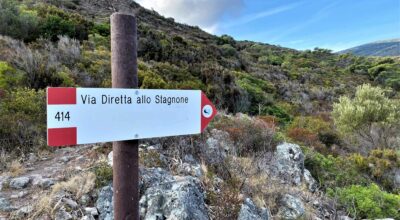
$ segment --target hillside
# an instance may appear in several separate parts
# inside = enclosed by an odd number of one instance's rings
[[[390,39],[392,40],[379,41],[361,45],[341,51],[337,52],[340,54],[344,54],[349,53],[360,56],[383,56],[381,57],[390,56],[400,56],[400,39]]]
[[[112,219],[112,144],[107,143],[52,149],[46,146],[46,87],[111,87],[110,44],[110,31],[109,16],[118,11],[134,13],[138,21],[139,86],[143,89],[199,89],[204,91],[220,112],[205,131],[199,135],[140,140],[140,214],[143,219],[350,219],[399,218],[400,193],[400,59],[393,57],[367,57],[350,54],[335,54],[325,49],[300,51],[252,41],[238,41],[228,35],[216,36],[206,33],[199,28],[177,23],[171,18],[165,18],[154,11],[145,9],[132,0],[80,0],[68,1],[46,0],[0,0],[0,218],[21,219]]]

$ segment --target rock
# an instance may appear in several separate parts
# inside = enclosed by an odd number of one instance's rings
[[[13,213],[13,217],[19,219],[23,219],[27,217],[33,210],[33,206],[31,205],[26,206],[22,207]]]
[[[224,160],[226,157],[226,152],[232,149],[234,149],[234,145],[230,138],[229,134],[227,132],[215,129],[214,128],[211,132],[210,136],[206,141],[206,146],[204,154],[205,154],[205,158],[209,164],[221,164]]]
[[[38,160],[37,156],[33,153],[29,153],[28,160],[27,162],[32,163],[36,162]]]
[[[69,220],[73,219],[73,216],[69,213],[63,209],[59,209],[56,213],[55,216],[55,220]]]
[[[14,209],[11,205],[11,203],[5,198],[1,198],[0,196],[0,212],[9,212],[14,210]]]
[[[310,172],[306,169],[304,169],[303,176],[304,180],[306,183],[309,191],[311,192],[315,192],[318,187],[318,183],[317,182],[312,176]]]
[[[49,178],[42,178],[44,177],[38,174],[35,174],[30,176],[31,182],[33,186],[38,186],[42,188],[43,189],[47,189],[51,186],[55,184],[55,181],[53,179]]]
[[[104,220],[112,220],[113,218],[114,213],[113,212],[113,191],[111,183],[110,185],[104,187],[100,190],[97,201],[96,202],[96,207],[99,213],[99,219]]]
[[[76,209],[78,207],[78,203],[75,201],[71,199],[67,198],[62,198],[62,201],[68,206],[73,209]]]
[[[59,161],[65,163],[69,162],[71,158],[70,156],[64,156],[60,158]]]
[[[275,153],[276,165],[277,170],[279,174],[282,178],[290,181],[297,186],[301,184],[304,168],[304,156],[299,146],[295,144],[285,143],[278,145]]]
[[[305,211],[304,206],[301,200],[298,198],[288,194],[286,194],[281,198],[280,203],[280,205],[278,214],[282,219],[291,220],[299,219],[300,217],[304,215]]]
[[[310,172],[304,168],[304,155],[299,145],[287,143],[282,144],[278,145],[275,154],[274,159],[275,157],[274,163],[275,163],[272,169],[275,174],[279,176],[280,179],[284,180],[293,184],[299,187],[304,180],[307,185],[308,189],[313,193],[318,188],[318,184],[312,176]]]
[[[346,216],[340,216],[339,215],[338,220],[353,220],[353,218]]]
[[[113,165],[113,152],[112,151],[108,154],[107,159],[107,164],[112,167]]]
[[[44,189],[47,189],[51,186],[55,184],[54,180],[49,178],[44,178],[39,184],[40,187]]]
[[[148,188],[140,200],[140,215],[142,219],[178,219],[187,220],[194,219],[203,220],[209,219],[206,207],[205,208],[203,190],[199,180],[190,176],[185,177],[177,177],[174,181],[161,184]]]
[[[80,200],[80,204],[84,205],[84,206],[88,205],[91,199],[90,195],[86,194],[85,194],[81,196]]]
[[[84,216],[80,219],[83,220],[95,220],[95,218],[91,215],[87,215],[85,216]]]
[[[269,218],[269,213],[267,209],[265,208],[260,209],[254,205],[253,201],[249,198],[246,198],[241,207],[240,212],[238,218],[238,220],[268,220]]]
[[[89,215],[94,216],[98,216],[99,213],[98,212],[97,208],[93,207],[88,207],[84,208],[86,214]]]
[[[171,182],[174,181],[174,177],[168,172],[160,168],[150,168],[144,169],[146,168],[140,168],[140,178],[139,185],[140,193],[142,196],[147,188],[154,187],[167,182]]]
[[[11,195],[10,198],[13,199],[21,198],[25,197],[28,193],[28,191],[21,191],[16,194]]]
[[[199,178],[202,177],[203,173],[200,165],[198,164],[180,163],[177,168],[177,172],[182,175],[189,175],[194,176]]]
[[[20,177],[12,179],[11,179],[10,183],[10,187],[14,189],[22,189],[27,187],[30,182],[30,178],[26,177]]]

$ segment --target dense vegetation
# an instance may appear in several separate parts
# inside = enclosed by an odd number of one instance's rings
[[[271,145],[285,139],[301,144],[307,153],[306,166],[318,180],[322,189],[338,199],[343,206],[348,208],[349,213],[359,218],[371,218],[397,215],[394,207],[399,207],[399,192],[385,175],[400,166],[399,120],[400,62],[398,58],[375,58],[354,56],[349,54],[337,55],[328,50],[317,48],[313,50],[298,51],[271,45],[245,41],[236,41],[230,36],[212,36],[195,27],[174,23],[172,19],[163,18],[153,11],[145,10],[133,2],[127,5],[136,10],[139,23],[139,76],[141,88],[198,89],[205,91],[219,109],[232,113],[240,112],[258,116],[263,123],[252,124],[247,122],[223,121],[212,126],[228,131],[234,141],[241,142],[242,148],[238,149],[238,155],[248,155],[255,152],[272,151]],[[107,87],[111,86],[110,51],[110,28],[108,17],[111,12],[94,4],[89,7],[86,1],[22,1],[0,0],[0,145],[4,153],[21,155],[45,146],[45,87],[53,86]],[[382,202],[375,204],[374,195],[378,196]],[[357,205],[347,206],[355,200]],[[369,85],[356,87],[364,83]],[[268,134],[267,129],[274,129]]]

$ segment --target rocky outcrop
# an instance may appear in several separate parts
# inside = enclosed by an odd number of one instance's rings
[[[141,219],[188,219],[209,219],[207,210],[204,201],[204,193],[200,181],[196,178],[189,176],[182,177],[180,176],[173,176],[168,172],[160,168],[149,168],[151,169],[140,168],[140,180],[139,185],[141,194],[140,205],[140,213]],[[100,190],[96,204],[96,207],[99,213],[99,219],[109,220],[113,218],[113,201],[112,186],[108,185]]]
[[[140,200],[140,215],[142,219],[180,219],[185,220],[196,219],[203,220],[209,219],[207,211],[204,202],[204,197],[202,188],[198,179],[189,176],[177,178],[171,182],[167,182],[147,189]]]
[[[313,192],[317,189],[318,185],[317,183],[308,170],[304,168],[304,155],[299,145],[287,143],[282,144],[278,145],[275,154],[275,160],[274,169],[276,174],[282,179],[299,187],[304,181],[309,189],[309,191]]]
[[[280,200],[280,206],[278,214],[279,217],[286,220],[293,220],[298,219],[302,216],[304,215],[305,211],[303,203],[300,199],[291,195],[287,194],[285,194]]]
[[[102,220],[112,220],[113,218],[114,213],[113,212],[113,192],[112,185],[109,185],[102,188],[99,193],[98,198],[96,202],[96,207],[99,213],[99,219]]]
[[[22,189],[27,187],[30,182],[30,178],[28,177],[20,177],[12,179],[11,178],[9,185],[11,188],[16,189]]]
[[[264,208],[259,209],[261,208],[256,207],[252,200],[250,198],[246,198],[241,207],[240,212],[238,218],[238,220],[268,220],[269,218],[269,214],[268,209]]]

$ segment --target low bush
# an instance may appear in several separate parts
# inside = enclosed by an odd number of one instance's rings
[[[231,118],[227,117],[223,117],[218,121],[214,123],[214,127],[220,130],[223,130],[229,133],[230,137],[236,144],[237,150],[236,154],[243,156],[253,155],[258,152],[266,151],[273,152],[275,144],[274,138],[276,131],[275,125],[267,123],[261,119],[236,116]]]
[[[325,190],[330,188],[332,189],[336,187],[344,187],[355,184],[362,185],[368,185],[371,181],[367,176],[360,172],[358,166],[351,160],[345,157],[335,157],[330,155],[326,156],[305,147],[305,160],[304,164],[306,168],[310,171],[313,177],[317,179],[321,187]]]
[[[19,73],[12,67],[6,62],[4,62],[0,61],[0,90],[9,90],[18,86],[22,85],[22,74]]]
[[[36,91],[32,89],[19,88],[19,89],[6,94],[5,97],[0,99],[0,145],[8,152],[13,151],[20,154],[33,151],[39,147],[44,146],[46,141],[45,134],[46,136],[46,103],[45,92],[42,90]]]
[[[381,190],[378,185],[372,184],[368,186],[353,185],[343,188],[338,188],[336,191],[332,190],[329,191],[329,195],[334,196],[338,198],[339,202],[354,218],[359,219],[367,219],[388,218],[399,219],[400,217],[399,209],[400,205],[400,195],[391,194]]]
[[[303,128],[290,128],[287,132],[288,137],[289,137],[295,141],[300,143],[303,144],[311,146],[317,146],[315,145],[319,144],[318,139],[318,135],[307,129]]]

